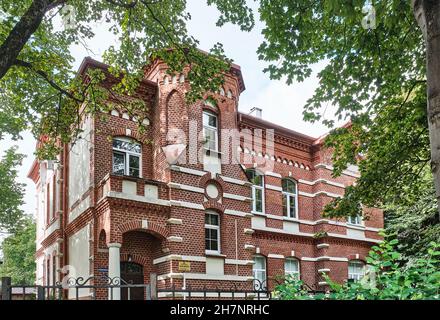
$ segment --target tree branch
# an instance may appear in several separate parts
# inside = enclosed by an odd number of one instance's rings
[[[123,1],[117,0],[105,0],[109,3],[113,5],[127,9],[131,9],[135,7],[138,3],[138,0],[134,0],[129,3],[124,3]]]
[[[50,86],[51,86],[62,94],[79,103],[81,103],[85,100],[80,99],[76,97],[70,92],[67,91],[59,86],[59,85],[49,78],[48,74],[41,70],[39,70],[35,69],[31,63],[18,59],[16,59],[13,64],[17,66],[19,66],[30,69],[31,71],[35,73],[48,82]]]
[[[19,54],[31,36],[38,28],[41,23],[44,16],[47,11],[56,4],[58,5],[61,1],[45,0],[34,0],[28,9],[16,24],[0,47],[0,79],[2,79],[10,68],[15,62]]]

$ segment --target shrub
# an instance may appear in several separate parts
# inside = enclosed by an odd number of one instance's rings
[[[330,288],[329,293],[312,295],[304,289],[304,282],[291,277],[286,278],[283,284],[276,286],[273,297],[284,300],[319,299],[340,300],[416,300],[420,299],[431,300],[440,300],[440,245],[435,243],[430,243],[427,257],[418,259],[410,263],[405,263],[402,259],[400,254],[394,250],[398,242],[396,239],[389,241],[384,241],[377,246],[372,247],[367,260],[369,267],[364,278],[357,282],[347,282],[343,284],[339,284],[332,281],[327,275],[323,274]]]

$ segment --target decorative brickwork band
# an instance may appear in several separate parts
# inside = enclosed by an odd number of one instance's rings
[[[210,209],[215,210],[221,213],[224,213],[225,209],[225,206],[221,203],[217,202],[215,199],[211,199],[209,200],[204,202],[203,205],[205,209]]]
[[[147,139],[146,137],[140,134],[139,134],[137,130],[128,130],[127,132],[126,128],[122,127],[117,127],[119,128],[112,128],[111,131],[111,135],[114,136],[125,136],[130,137],[141,142],[142,142]]]

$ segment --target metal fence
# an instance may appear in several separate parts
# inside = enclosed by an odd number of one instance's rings
[[[267,281],[263,282],[257,279],[252,279],[254,280],[244,283],[239,283],[241,284],[234,283],[228,286],[222,285],[224,286],[196,286],[186,285],[182,287],[173,286],[166,288],[157,288],[157,297],[164,299],[181,299],[185,300],[200,299],[204,300],[211,299],[223,299],[234,300],[238,299],[243,300],[268,300],[273,299],[273,295],[269,289]]]
[[[282,282],[271,279],[263,281],[256,279],[242,283],[234,283],[230,285],[224,285],[195,286],[187,285],[179,286],[173,285],[166,287],[156,285],[156,277],[151,277],[151,282],[148,284],[135,284],[127,282],[120,278],[110,278],[106,276],[93,276],[85,279],[81,277],[77,278],[67,278],[61,283],[57,283],[54,285],[13,285],[10,278],[2,278],[1,294],[0,299],[3,300],[154,300],[158,299],[177,300],[215,300],[219,299],[236,300],[269,300],[276,299],[273,294],[274,288]],[[312,294],[317,292],[308,287],[305,287]]]
[[[11,278],[5,277],[2,278],[1,291],[0,299],[3,300],[121,300],[121,295],[125,296],[123,300],[134,300],[133,296],[135,292],[141,292],[141,300],[149,300],[154,299],[156,293],[152,288],[151,284],[135,284],[129,283],[120,278],[110,278],[106,276],[93,277],[93,276],[85,279],[81,277],[77,278],[67,278],[64,282],[53,285],[33,285],[11,284]]]

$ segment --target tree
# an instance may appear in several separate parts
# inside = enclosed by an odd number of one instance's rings
[[[22,227],[4,240],[1,246],[3,253],[3,263],[0,267],[0,276],[7,276],[12,278],[13,283],[28,284],[34,284],[35,280],[36,265],[35,262],[36,238],[36,226],[33,220],[27,217],[24,222]]]
[[[191,17],[185,10],[186,0],[112,0],[94,1],[72,0],[28,0],[22,1],[6,0],[1,2],[0,21],[0,97],[2,101],[0,137],[6,132],[17,138],[23,129],[30,127],[37,138],[45,137],[44,148],[40,151],[49,157],[57,151],[56,147],[58,142],[69,142],[79,133],[79,123],[83,114],[107,111],[106,101],[109,94],[134,94],[138,83],[143,74],[143,68],[150,59],[161,58],[170,66],[169,72],[181,71],[184,66],[188,66],[187,77],[192,89],[187,97],[190,102],[202,97],[206,91],[216,91],[223,81],[222,72],[228,70],[230,60],[224,56],[222,46],[218,43],[207,54],[197,49],[197,40],[187,34],[186,21]],[[120,81],[109,90],[99,86],[103,76],[99,71],[89,73],[85,79],[79,79],[72,69],[73,58],[69,51],[69,46],[75,43],[83,43],[95,35],[89,24],[93,22],[107,21],[110,25],[110,29],[118,38],[119,46],[111,45],[104,55],[104,59],[111,67],[108,71]],[[55,17],[63,17],[65,27],[56,26]],[[137,105],[138,110],[145,109],[146,105]]]
[[[435,0],[379,0],[375,1],[357,0],[260,0],[257,5],[260,19],[265,25],[263,32],[264,40],[258,50],[259,58],[269,63],[265,70],[274,79],[286,78],[288,83],[303,80],[311,75],[312,65],[325,60],[327,65],[319,72],[319,86],[304,108],[304,117],[310,121],[322,121],[331,127],[335,124],[322,117],[326,105],[336,106],[336,118],[351,120],[351,129],[338,129],[327,144],[334,147],[335,175],[351,164],[358,164],[362,175],[357,185],[348,189],[345,198],[335,201],[325,211],[330,216],[354,215],[359,213],[363,205],[376,206],[386,203],[391,195],[409,194],[412,187],[417,188],[418,174],[430,162],[438,198],[440,194],[439,148],[440,136],[438,113],[440,109],[440,36],[440,3]],[[36,136],[45,135],[49,146],[55,144],[57,137],[65,142],[76,136],[81,113],[105,111],[106,90],[99,87],[102,74],[89,74],[86,82],[76,79],[70,68],[72,58],[68,51],[69,45],[90,38],[93,34],[88,22],[105,19],[111,23],[111,29],[118,36],[120,47],[110,46],[103,58],[111,67],[109,71],[122,80],[111,89],[119,93],[133,94],[148,58],[161,58],[171,66],[171,72],[179,71],[186,65],[190,66],[189,80],[191,84],[190,101],[195,101],[207,91],[215,91],[221,82],[221,73],[227,70],[229,62],[218,43],[207,56],[196,49],[198,41],[188,34],[185,25],[190,17],[183,0],[106,0],[100,1],[58,0],[8,1],[2,3],[4,17],[0,32],[0,56],[6,56],[0,65],[0,94],[6,103],[6,112],[0,116],[7,123],[0,125],[16,135],[30,123]],[[238,25],[245,32],[254,27],[254,13],[244,0],[207,0],[207,4],[216,6],[220,13],[217,26],[230,22]],[[75,12],[75,28],[54,29],[53,17],[59,10],[64,18],[71,16],[67,12]],[[395,135],[403,146],[402,150],[392,145]],[[374,132],[387,140],[381,144]],[[403,151],[415,148],[411,156]]]
[[[428,119],[430,135],[431,157],[431,165],[434,181],[439,211],[440,213],[440,5],[439,1],[431,0],[413,0],[411,1],[415,17],[423,34],[426,51],[427,88],[428,108]]]
[[[0,231],[14,232],[21,227],[24,214],[20,207],[23,203],[24,185],[20,183],[17,183],[17,167],[21,165],[23,155],[16,153],[16,147],[12,147],[6,151],[0,163]]]
[[[437,203],[431,175],[427,173],[427,176],[419,191],[417,196],[403,205],[400,202],[395,204],[388,204],[385,208],[385,221],[386,229],[390,236],[398,240],[397,250],[402,254],[402,259],[412,262],[418,259],[428,257],[429,244],[432,242],[440,243],[440,222],[437,213]]]

